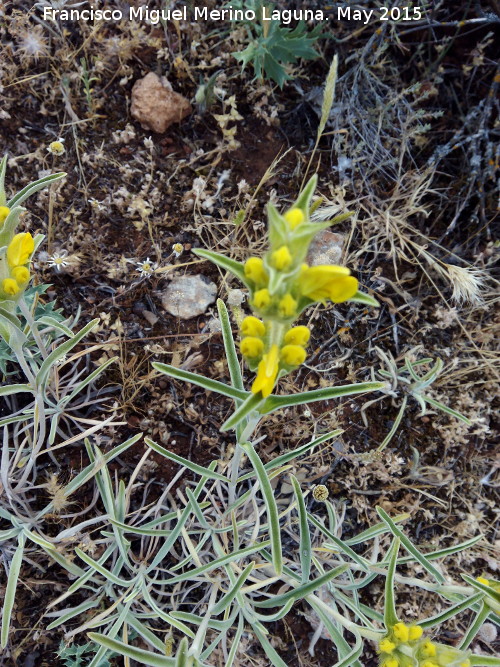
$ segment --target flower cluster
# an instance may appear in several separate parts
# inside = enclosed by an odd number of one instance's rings
[[[412,666],[425,667],[470,667],[471,663],[469,659],[470,652],[461,650],[431,641],[423,636],[423,628],[417,625],[407,625],[399,621],[391,628],[386,636],[379,642],[380,660],[380,667],[408,667]]]
[[[4,300],[16,300],[22,293],[30,280],[29,264],[35,245],[34,239],[30,233],[20,233],[13,235],[7,230],[7,244],[0,253],[0,298]],[[11,212],[7,206],[0,206],[0,231],[4,228]]]
[[[306,349],[311,333],[306,326],[293,326],[294,321],[307,306],[317,302],[328,302],[341,303],[359,296],[358,282],[346,267],[329,265],[309,266],[305,261],[310,243],[317,232],[329,226],[332,222],[318,224],[310,221],[310,202],[316,181],[313,177],[290,210],[281,215],[271,204],[269,208],[269,249],[263,257],[250,257],[243,266],[244,280],[250,291],[250,304],[256,316],[244,318],[241,327],[242,339],[240,349],[250,368],[258,373],[252,387],[252,392],[267,397],[272,391],[278,379],[303,364],[307,356]]]

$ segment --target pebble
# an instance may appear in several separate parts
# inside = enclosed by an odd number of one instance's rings
[[[345,235],[332,232],[328,230],[323,230],[316,235],[310,246],[306,261],[310,266],[325,265],[340,265],[342,257],[345,240]]]
[[[145,77],[136,81],[132,89],[131,114],[141,125],[144,129],[148,129],[158,133],[163,133],[174,123],[178,123],[192,112],[192,108],[188,100],[180,94],[173,91],[171,86],[167,79],[161,78],[153,72],[149,72]]]
[[[204,313],[207,309],[209,305],[215,302],[217,293],[217,286],[202,275],[188,275],[173,279],[167,287],[161,298],[163,308],[173,316],[183,319],[191,319]]]

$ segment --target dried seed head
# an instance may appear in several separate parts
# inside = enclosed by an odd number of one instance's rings
[[[317,485],[313,490],[313,495],[314,499],[320,502],[324,502],[327,500],[329,493],[328,488],[324,485]]]

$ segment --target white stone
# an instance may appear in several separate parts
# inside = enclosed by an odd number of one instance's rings
[[[174,278],[170,283],[162,296],[162,305],[164,309],[172,315],[184,319],[191,319],[204,313],[207,309],[209,305],[215,302],[217,293],[217,286],[202,275],[187,275],[182,277]]]

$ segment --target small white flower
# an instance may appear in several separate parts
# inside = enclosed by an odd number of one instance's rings
[[[180,243],[174,243],[172,246],[172,250],[176,258],[180,256],[184,250],[184,248],[182,244]]]
[[[157,267],[157,264],[151,261],[148,256],[145,261],[139,262],[137,264],[137,269],[141,276],[148,278],[152,276],[154,272]]]
[[[68,256],[67,250],[62,249],[62,250],[54,252],[48,259],[47,262],[48,266],[55,269],[56,271],[60,272],[62,268],[69,266],[70,262]]]
[[[64,143],[64,139],[59,137],[57,141],[55,141],[51,142],[47,148],[48,151],[52,154],[58,156],[64,154],[65,150]]]

